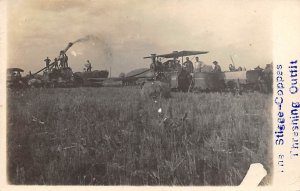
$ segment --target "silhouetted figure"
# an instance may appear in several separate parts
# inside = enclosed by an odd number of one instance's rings
[[[91,72],[92,67],[90,61],[88,59],[86,65],[85,63],[86,70],[87,72]]]
[[[44,60],[46,62],[46,66],[49,70],[49,66],[51,61],[48,57]]]
[[[182,67],[179,60],[176,59],[174,62],[174,67],[176,71],[180,71]]]
[[[203,62],[199,60],[199,57],[195,57],[196,60],[194,64],[194,68],[195,72],[201,72],[201,70],[204,64]]]
[[[59,59],[55,58],[53,64],[53,68],[58,69],[58,60]]]
[[[231,63],[229,66],[229,70],[232,71],[236,71],[235,65],[234,67]]]
[[[150,69],[155,72],[157,71],[156,60],[156,54],[151,54],[152,64],[151,62]]]
[[[215,66],[213,70],[213,72],[217,72],[215,73],[221,72],[221,68],[217,61],[214,61],[213,63]]]
[[[157,70],[158,72],[162,72],[163,70],[163,65],[160,58],[158,60],[157,58],[156,64]]]
[[[60,63],[60,67],[63,68],[69,67],[68,66],[68,57],[64,51],[60,51],[59,59]]]
[[[256,66],[258,67],[254,68],[254,70],[263,70],[260,66]]]
[[[189,59],[189,57],[186,57],[186,60],[183,64],[183,68],[185,68],[189,73],[193,73],[194,69],[193,64]]]

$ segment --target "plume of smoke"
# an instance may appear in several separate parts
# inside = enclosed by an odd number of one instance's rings
[[[98,38],[96,36],[92,35],[88,35],[82,38],[80,38],[73,42],[73,44],[80,42],[84,42],[92,40],[97,40]]]
[[[74,50],[70,52],[72,53],[71,54],[76,57],[77,55],[77,54]]]
[[[97,61],[100,62],[101,66],[105,68],[113,62],[113,53],[110,44],[106,41],[108,41],[108,39],[101,35],[91,35],[91,34],[84,37],[78,39],[71,43],[73,45],[77,43],[91,43],[92,47],[92,50],[97,51],[99,51],[98,55],[102,58]],[[80,54],[81,53],[73,51],[70,53],[74,56],[76,56]],[[103,61],[100,61],[101,59]]]

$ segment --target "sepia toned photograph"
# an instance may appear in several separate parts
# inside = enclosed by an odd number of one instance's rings
[[[258,185],[262,186],[272,185],[273,167],[273,122],[272,115],[273,96],[272,13],[272,5],[267,1],[254,0],[250,1],[166,0],[141,1],[135,0],[12,0],[7,2],[7,53],[6,86],[7,96],[6,161],[7,182],[11,185],[75,185],[184,186],[237,186],[241,184],[251,165],[259,162],[267,173]]]

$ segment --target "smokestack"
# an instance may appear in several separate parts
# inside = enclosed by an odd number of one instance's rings
[[[69,43],[65,49],[63,50],[65,54],[68,50],[74,43],[70,42]]]

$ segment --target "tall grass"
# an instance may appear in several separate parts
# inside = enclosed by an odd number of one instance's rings
[[[8,92],[8,176],[11,184],[28,184],[67,185],[72,184],[91,185],[236,185],[240,183],[251,163],[258,162],[262,163],[270,174],[272,169],[271,132],[271,95],[252,93],[236,96],[225,93],[189,94],[173,93],[171,99],[154,100],[142,100],[136,87],[126,88],[88,88],[66,89],[29,89],[24,91]],[[268,184],[270,180],[269,175],[262,184]],[[157,112],[160,107],[162,112]]]

